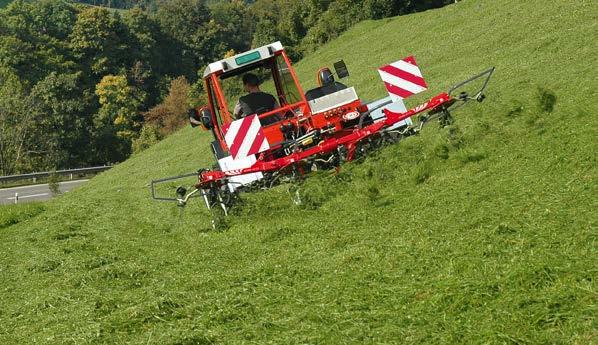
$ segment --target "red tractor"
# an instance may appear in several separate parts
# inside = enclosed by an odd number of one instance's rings
[[[319,87],[304,92],[281,42],[277,42],[212,63],[205,70],[203,76],[209,104],[203,108],[190,110],[191,126],[200,126],[212,132],[213,140],[211,146],[217,164],[211,169],[202,169],[195,173],[152,181],[152,196],[158,200],[176,201],[183,207],[192,196],[202,196],[208,209],[220,208],[226,215],[241,191],[268,188],[288,178],[297,178],[310,171],[338,167],[343,161],[350,161],[381,145],[397,142],[404,137],[418,133],[424,125],[434,118],[439,119],[441,125],[451,124],[452,120],[449,110],[457,104],[473,99],[481,102],[485,97],[483,93],[494,70],[490,68],[482,73],[455,86],[445,93],[438,94],[417,107],[407,110],[402,100],[412,95],[426,90],[427,86],[413,56],[381,67],[378,71],[390,95],[374,102],[364,103],[358,96],[354,88],[338,83],[329,69],[321,69],[318,74]],[[249,74],[259,77],[263,82],[259,85],[261,94],[271,94],[274,101],[236,115],[234,109],[244,77]],[[190,176],[197,176],[199,181],[191,188],[177,187],[176,198],[156,196],[155,185]],[[454,97],[455,91],[475,80],[482,80],[482,86],[472,95],[462,91]],[[349,76],[343,60],[333,64],[339,81]],[[418,113],[417,125],[410,119]]]

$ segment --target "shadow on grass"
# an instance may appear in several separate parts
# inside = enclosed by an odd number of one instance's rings
[[[41,203],[28,203],[26,204],[20,204],[14,205],[0,206],[0,229],[3,229],[19,223],[33,218],[44,212],[47,208]]]

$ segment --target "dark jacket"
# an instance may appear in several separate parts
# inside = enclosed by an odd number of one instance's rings
[[[259,92],[250,93],[244,96],[240,97],[239,101],[243,114],[240,116],[246,116],[254,114],[262,114],[270,111],[275,109],[277,103],[275,97],[267,93],[259,91]]]

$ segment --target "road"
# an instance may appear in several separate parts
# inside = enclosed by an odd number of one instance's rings
[[[33,185],[0,189],[0,205],[5,204],[15,204],[15,193],[18,193],[18,202],[43,201],[51,199],[52,195],[48,184],[39,184]],[[61,193],[67,192],[72,190],[89,180],[85,179],[83,180],[79,180],[62,182],[59,184]]]

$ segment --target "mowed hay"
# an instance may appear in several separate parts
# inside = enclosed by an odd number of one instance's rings
[[[259,344],[436,343],[594,344],[596,340],[596,124],[595,46],[597,5],[591,1],[465,0],[441,9],[386,20],[363,22],[296,65],[306,90],[315,85],[314,71],[343,57],[352,73],[348,83],[355,86],[362,99],[373,100],[386,95],[375,68],[414,53],[431,90],[408,103],[412,104],[489,67],[498,67],[483,104],[473,103],[455,113],[456,124],[443,129],[431,123],[421,134],[374,153],[365,160],[344,165],[339,174],[321,171],[299,185],[283,185],[268,191],[243,196],[244,206],[233,211],[224,231],[211,231],[210,215],[195,198],[182,215],[175,205],[151,201],[147,185],[150,179],[190,172],[213,165],[208,145],[210,135],[186,128],[77,189],[22,217],[13,217],[0,228],[1,243],[0,342],[4,344],[42,343],[77,344]],[[295,191],[304,196],[305,204],[294,204]]]

